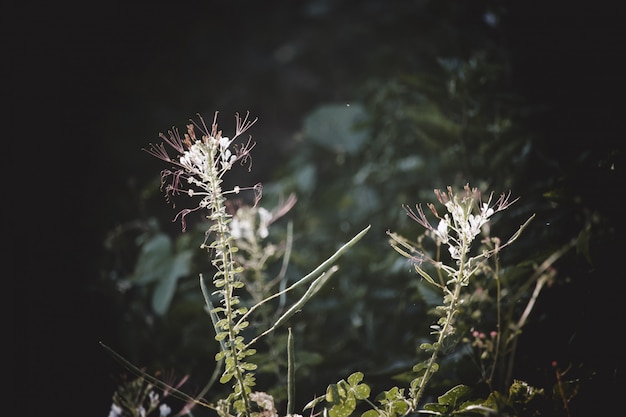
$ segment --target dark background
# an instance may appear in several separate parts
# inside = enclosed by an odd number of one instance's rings
[[[550,109],[532,122],[550,141],[549,148],[568,159],[585,150],[620,149],[623,138],[624,28],[620,12],[596,3],[577,8],[569,4],[479,2],[473,7],[456,2],[393,2],[344,0],[339,2],[221,1],[186,6],[81,6],[64,10],[22,11],[16,25],[10,64],[16,78],[25,77],[24,88],[10,89],[25,102],[26,116],[12,107],[7,114],[16,120],[29,119],[18,138],[5,138],[13,144],[42,142],[45,172],[21,164],[9,181],[30,182],[24,172],[35,176],[43,191],[29,207],[29,222],[38,225],[29,233],[28,250],[9,252],[12,258],[26,257],[27,279],[14,275],[17,305],[10,315],[16,324],[13,337],[14,357],[7,358],[16,374],[10,384],[18,389],[13,397],[20,415],[86,415],[101,416],[108,413],[118,367],[97,342],[114,340],[116,312],[107,300],[93,291],[93,278],[99,274],[103,237],[115,225],[134,218],[137,208],[126,205],[131,193],[152,179],[161,167],[140,150],[172,125],[181,126],[198,111],[208,118],[218,109],[227,123],[236,111],[260,117],[253,137],[274,144],[258,148],[254,172],[263,181],[294,149],[290,142],[306,113],[322,102],[351,100],[352,89],[368,76],[368,71],[383,71],[397,62],[372,62],[375,49],[394,44],[409,55],[411,44],[463,53],[486,6],[505,10],[495,42],[506,42],[512,61],[511,78],[515,92]],[[586,185],[617,220],[618,182],[593,184],[593,176]],[[598,285],[606,298],[597,301],[606,306],[616,301],[617,271],[607,266]],[[598,343],[605,343],[611,328],[621,333],[620,308],[607,306],[606,322],[598,322]],[[417,39],[425,25],[441,26],[438,39]],[[20,157],[15,150],[5,158]],[[615,241],[616,251],[624,245]]]

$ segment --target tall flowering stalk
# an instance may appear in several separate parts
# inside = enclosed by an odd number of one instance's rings
[[[412,409],[416,410],[420,400],[431,377],[438,369],[438,357],[443,350],[449,337],[455,334],[455,318],[459,313],[463,288],[468,286],[472,275],[478,271],[487,259],[516,239],[528,222],[507,242],[473,255],[472,249],[473,245],[494,214],[506,209],[517,200],[510,201],[510,194],[503,194],[494,202],[492,193],[484,202],[479,191],[466,185],[463,192],[456,194],[449,186],[446,192],[435,190],[436,199],[445,207],[447,212],[441,216],[433,204],[428,204],[428,208],[438,221],[436,228],[430,223],[421,205],[417,205],[415,209],[405,206],[406,214],[425,228],[438,244],[446,245],[452,261],[450,265],[435,260],[418,250],[406,239],[394,233],[389,233],[391,244],[398,252],[412,260],[419,275],[443,292],[443,303],[437,309],[441,314],[441,318],[430,327],[437,340],[433,344],[425,343],[419,347],[431,354],[429,359],[414,366],[413,370],[418,375],[411,383],[410,395]],[[424,261],[434,265],[437,271],[443,271],[446,276],[435,281],[422,267]]]
[[[257,121],[236,115],[236,131],[232,138],[225,137],[217,128],[217,113],[209,130],[201,117],[199,123],[193,122],[187,126],[187,131],[182,137],[175,128],[160,137],[178,154],[171,158],[163,144],[152,145],[146,151],[156,157],[170,163],[172,167],[161,172],[161,186],[168,200],[182,193],[199,200],[196,206],[180,210],[174,220],[181,218],[183,232],[186,227],[185,216],[197,210],[208,210],[207,218],[211,221],[202,248],[207,250],[216,271],[213,276],[214,293],[219,296],[220,306],[214,306],[210,298],[210,294],[201,275],[200,284],[216,333],[215,339],[220,343],[221,348],[214,359],[220,364],[224,362],[224,370],[219,381],[224,384],[234,380],[233,389],[227,399],[221,400],[214,407],[221,417],[232,417],[231,407],[237,416],[251,417],[254,403],[263,415],[274,417],[275,411],[268,395],[252,391],[255,381],[254,372],[257,366],[247,360],[257,351],[250,347],[260,339],[284,324],[304,306],[307,301],[321,289],[338,268],[333,263],[368,232],[370,225],[356,235],[311,272],[288,287],[259,300],[249,308],[239,306],[240,300],[235,291],[245,286],[242,276],[244,269],[236,260],[244,260],[250,270],[250,265],[245,258],[236,258],[237,244],[242,244],[244,250],[252,248],[253,262],[252,272],[265,257],[250,240],[258,238],[251,230],[252,225],[242,212],[235,222],[227,210],[226,195],[237,194],[246,188],[254,191],[254,210],[260,198],[262,189],[260,184],[247,188],[237,186],[230,190],[222,190],[223,175],[231,169],[236,162],[250,163],[250,150],[255,146],[250,139],[241,145],[233,142]],[[249,326],[248,315],[270,301],[305,285],[309,287],[299,299],[279,313],[278,317],[265,331],[246,343],[241,332]],[[272,213],[260,208],[254,211],[260,215],[259,229],[254,232],[265,238],[270,223],[286,213],[296,203],[293,196]],[[293,341],[288,345],[289,357],[289,415],[293,406]],[[196,128],[202,132],[199,139],[195,132]]]
[[[193,122],[187,126],[187,131],[182,138],[176,129],[169,131],[167,136],[161,133],[160,137],[179,154],[174,158],[170,157],[164,145],[152,145],[146,152],[173,165],[173,169],[166,169],[161,172],[161,183],[167,198],[183,193],[200,198],[196,207],[183,209],[176,215],[175,220],[180,217],[183,231],[186,227],[185,216],[191,212],[202,209],[208,210],[207,218],[211,221],[203,247],[211,254],[211,261],[216,270],[213,277],[213,284],[220,299],[220,306],[211,308],[211,316],[215,318],[216,338],[220,343],[222,349],[216,356],[216,361],[224,360],[225,368],[220,381],[225,384],[234,378],[233,393],[222,407],[221,414],[228,415],[231,403],[239,414],[248,416],[250,411],[249,398],[254,381],[252,372],[257,366],[246,361],[246,357],[253,355],[256,351],[247,347],[239,333],[250,323],[236,319],[246,313],[247,309],[238,307],[240,300],[234,291],[244,286],[238,276],[243,270],[234,260],[235,249],[230,227],[231,217],[226,211],[225,194],[238,193],[243,189],[238,186],[228,192],[222,189],[223,176],[238,162],[244,163],[250,161],[250,152],[254,145],[250,139],[242,145],[234,144],[235,140],[257,121],[236,115],[236,131],[232,138],[227,137],[217,128],[217,112],[209,130],[201,117],[200,124]],[[255,192],[255,203],[261,196],[261,185],[251,187]],[[202,134],[199,139],[195,133],[196,127]]]

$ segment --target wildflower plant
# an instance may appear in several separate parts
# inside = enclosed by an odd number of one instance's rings
[[[293,335],[290,327],[286,340],[287,378],[281,378],[282,352],[275,347],[284,339],[275,336],[274,331],[287,323],[327,282],[338,269],[335,262],[370,230],[367,226],[306,276],[290,283],[286,275],[293,243],[293,224],[289,222],[285,242],[277,245],[269,240],[271,225],[290,211],[297,201],[294,193],[270,211],[260,205],[262,186],[223,188],[223,177],[238,163],[252,167],[250,153],[255,146],[250,137],[241,144],[236,141],[257,121],[236,115],[236,129],[231,139],[218,130],[217,113],[209,129],[201,117],[187,125],[187,132],[181,136],[175,128],[159,136],[178,153],[172,158],[163,144],[149,146],[148,153],[170,164],[161,174],[161,187],[172,204],[181,196],[191,198],[194,204],[178,211],[174,218],[186,231],[188,215],[193,212],[204,213],[209,223],[201,247],[207,253],[214,271],[210,286],[200,273],[200,289],[215,331],[215,341],[219,344],[214,375],[203,389],[193,397],[177,390],[187,378],[174,387],[140,370],[107,346],[103,345],[115,358],[139,375],[138,379],[120,386],[114,395],[110,417],[154,415],[166,416],[171,413],[170,405],[163,401],[169,394],[187,402],[176,415],[187,415],[196,404],[212,409],[221,417],[262,417],[294,416],[295,380],[295,353]],[[516,240],[534,217],[530,217],[506,242],[490,235],[492,218],[518,201],[508,193],[483,197],[480,191],[467,185],[461,190],[433,190],[443,210],[434,205],[402,206],[408,217],[425,229],[415,242],[391,231],[387,232],[392,248],[407,259],[423,280],[418,287],[429,294],[427,303],[434,307],[436,319],[430,326],[430,340],[419,342],[419,356],[404,387],[393,386],[371,399],[371,390],[362,372],[354,372],[346,378],[327,386],[325,395],[313,399],[303,409],[313,409],[324,402],[323,416],[348,417],[354,414],[360,404],[369,407],[361,417],[401,417],[416,413],[446,416],[503,413],[519,415],[545,399],[544,391],[510,377],[517,338],[531,311],[542,288],[551,282],[555,272],[550,266],[575,243],[570,243],[535,267],[532,275],[516,288],[511,286],[510,299],[520,301],[534,283],[535,288],[520,315],[519,304],[503,313],[500,252]],[[483,379],[490,391],[486,399],[476,398],[470,386],[455,385],[431,402],[434,377],[460,342],[477,356]],[[279,378],[273,392],[287,388],[277,399],[287,398],[287,412],[279,413],[274,394],[256,389],[256,373],[269,371]],[[231,387],[226,397],[212,403],[204,398],[216,380]],[[575,391],[558,379],[565,374],[557,370],[559,394],[566,411]],[[483,321],[482,310],[491,301],[495,307],[495,324]],[[257,354],[256,342],[267,337],[269,354]],[[496,368],[505,368],[504,384],[495,389]],[[287,295],[296,289],[305,289],[296,301],[287,304]],[[271,277],[267,265],[278,260],[281,264],[277,273]],[[252,193],[251,204],[243,202],[242,193]],[[164,392],[160,398],[156,393],[156,387]],[[508,394],[497,390],[508,386]]]
[[[256,380],[250,371],[256,370],[256,365],[247,361],[247,357],[251,356],[257,351],[245,347],[241,333],[248,325],[247,321],[234,322],[248,310],[239,306],[240,300],[235,291],[244,285],[237,277],[243,270],[235,263],[234,256],[236,250],[232,245],[232,239],[229,226],[231,219],[226,210],[226,195],[230,193],[238,194],[242,189],[238,186],[228,192],[222,189],[223,175],[232,168],[234,163],[250,161],[250,151],[254,146],[250,139],[242,146],[234,145],[235,140],[253,125],[256,121],[236,115],[236,131],[232,139],[223,135],[218,129],[216,113],[210,130],[201,118],[201,125],[193,124],[187,125],[187,132],[182,139],[177,129],[171,130],[168,136],[160,135],[167,143],[179,153],[177,159],[171,159],[163,144],[152,145],[148,153],[174,165],[175,170],[166,169],[160,174],[167,198],[183,193],[201,199],[195,208],[181,210],[176,217],[180,216],[183,232],[186,227],[185,216],[194,210],[207,209],[210,223],[205,242],[200,246],[211,254],[211,262],[216,271],[213,277],[213,283],[220,300],[220,306],[214,308],[207,297],[217,334],[215,339],[220,342],[222,348],[216,357],[217,361],[225,360],[226,367],[219,381],[225,384],[234,378],[235,383],[231,401],[239,412],[250,410],[249,395]],[[258,185],[253,188],[257,194],[254,201],[260,198],[261,189]],[[202,133],[201,139],[197,137],[195,131],[196,126]]]
[[[505,243],[500,243],[499,239],[489,237],[489,223],[493,215],[506,209],[517,200],[510,200],[510,194],[502,194],[494,201],[492,193],[484,202],[478,189],[466,185],[462,192],[457,193],[449,186],[446,192],[435,190],[436,199],[446,208],[446,214],[440,214],[434,204],[428,204],[429,210],[438,221],[434,227],[420,204],[414,208],[404,206],[407,215],[426,229],[425,235],[435,240],[437,256],[430,256],[421,243],[415,243],[393,232],[388,232],[391,246],[402,255],[408,258],[419,275],[431,286],[442,292],[442,300],[435,310],[439,317],[430,327],[434,342],[421,344],[420,349],[427,354],[428,358],[412,366],[413,376],[407,391],[396,386],[376,396],[377,405],[369,399],[370,389],[366,383],[362,383],[363,374],[359,372],[353,373],[348,379],[329,385],[325,396],[313,399],[305,408],[313,408],[324,400],[328,405],[327,409],[329,417],[347,417],[357,409],[357,400],[363,401],[373,408],[363,413],[363,417],[394,417],[416,412],[440,415],[451,415],[451,404],[466,411],[493,411],[494,407],[476,403],[460,401],[468,396],[468,387],[460,385],[439,398],[440,403],[426,405],[420,409],[429,382],[439,368],[440,356],[449,352],[459,338],[456,324],[463,311],[462,307],[466,297],[465,290],[476,275],[484,272],[487,260],[517,239],[532,217]],[[440,249],[442,245],[447,247],[449,262],[440,261]],[[433,266],[435,274],[430,272],[426,265]],[[499,342],[497,333],[491,335]]]
[[[171,407],[164,401],[170,394],[170,389],[167,388],[163,390],[163,396],[159,394],[157,387],[144,378],[140,376],[130,381],[127,381],[119,385],[113,396],[113,400],[109,414],[109,417],[123,417],[127,416],[138,417],[155,416],[162,417],[166,417],[170,415],[172,411]],[[176,390],[186,382],[188,376],[186,376],[172,389]]]
[[[484,249],[476,253],[471,250],[476,246],[476,240],[481,234],[493,215],[506,209],[518,199],[510,201],[510,194],[501,194],[497,200],[493,203],[493,194],[489,195],[487,201],[483,201],[477,188],[471,188],[467,184],[462,192],[457,194],[449,186],[446,193],[435,189],[436,198],[445,208],[447,212],[442,217],[433,204],[428,204],[429,209],[438,221],[436,228],[429,221],[421,205],[417,205],[415,210],[407,206],[404,207],[409,217],[424,227],[437,242],[447,246],[451,261],[450,266],[423,253],[417,253],[416,249],[405,239],[393,233],[389,233],[392,247],[401,254],[411,259],[418,274],[430,284],[443,292],[443,302],[436,310],[442,315],[435,324],[431,325],[431,333],[437,340],[433,343],[424,343],[419,347],[430,354],[430,358],[414,366],[413,370],[418,376],[411,382],[410,393],[412,409],[416,409],[430,379],[439,368],[438,356],[446,347],[447,343],[456,333],[455,320],[460,313],[463,296],[463,289],[468,286],[473,276],[483,268],[485,261],[515,240],[528,222],[520,228],[518,232],[506,242],[489,249]],[[433,278],[422,265],[424,261],[433,265],[438,274],[437,279]]]
[[[307,301],[321,289],[338,268],[334,263],[349,248],[361,239],[369,230],[369,226],[356,235],[310,273],[288,286],[284,276],[292,240],[282,250],[264,242],[269,233],[268,226],[289,211],[297,201],[293,195],[271,212],[258,205],[262,194],[262,187],[259,183],[251,187],[236,186],[228,190],[223,189],[223,177],[237,162],[252,168],[250,151],[256,146],[249,138],[241,144],[236,141],[257,121],[236,114],[236,130],[232,138],[224,136],[218,128],[217,112],[209,129],[201,117],[187,125],[187,131],[182,135],[174,128],[160,138],[178,153],[172,157],[163,143],[150,145],[146,152],[172,165],[161,172],[161,187],[169,201],[175,205],[174,199],[185,195],[197,201],[194,206],[180,210],[173,220],[181,220],[183,233],[188,225],[186,216],[195,211],[204,212],[209,223],[201,248],[207,251],[214,270],[211,288],[200,274],[200,288],[216,333],[215,338],[221,348],[215,356],[216,372],[223,368],[218,380],[223,384],[232,384],[229,396],[212,405],[202,398],[210,388],[215,378],[194,398],[179,391],[140,370],[110,348],[102,344],[114,357],[155,386],[172,392],[188,402],[179,415],[188,414],[193,406],[198,404],[214,409],[221,417],[261,415],[271,417],[278,415],[271,395],[253,390],[256,384],[255,372],[259,366],[250,359],[258,352],[252,345],[289,321],[291,317],[303,308]],[[281,302],[271,320],[261,320],[265,328],[249,341],[250,314],[280,297]],[[288,370],[287,415],[293,414],[294,378],[295,361],[293,337],[290,328],[287,343]],[[269,282],[262,282],[267,278],[263,272],[266,261],[281,252],[286,252],[281,273]],[[252,206],[243,205],[237,200],[226,200],[229,196],[241,194],[246,191],[253,191]],[[309,285],[303,295],[289,306],[285,304],[286,294],[295,289]],[[112,413],[117,416],[120,410],[119,401],[113,403]],[[240,299],[245,288],[252,297],[252,301]],[[270,294],[270,288],[280,283],[280,290]]]

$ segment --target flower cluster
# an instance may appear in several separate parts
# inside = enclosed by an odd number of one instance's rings
[[[448,250],[452,258],[459,261],[469,252],[471,242],[480,234],[482,229],[488,222],[492,215],[507,208],[517,200],[509,201],[510,194],[502,194],[492,206],[493,194],[492,192],[486,202],[482,202],[481,195],[477,188],[471,188],[466,184],[463,194],[455,194],[451,187],[447,187],[447,194],[438,189],[434,191],[439,202],[446,207],[447,213],[441,216],[433,204],[427,206],[439,221],[436,228],[432,226],[426,217],[421,205],[417,205],[415,211],[408,207],[404,207],[409,216],[435,235],[440,242],[448,245]]]
[[[164,390],[162,398],[155,390],[155,386],[147,381],[142,377],[138,377],[119,386],[113,396],[113,401],[109,412],[108,417],[123,417],[127,416],[150,417],[161,417],[168,417],[172,411],[171,407],[166,403],[163,400],[171,394],[170,390]],[[184,384],[189,376],[185,376],[172,388],[177,389]],[[183,415],[183,411],[187,409],[191,404],[187,404],[184,408],[178,415]]]
[[[408,240],[394,233],[387,232],[391,238],[391,244],[399,253],[413,261],[416,270],[426,281],[442,291],[443,303],[435,308],[439,318],[435,324],[431,325],[432,333],[437,338],[435,343],[424,343],[419,347],[430,354],[430,358],[413,366],[416,377],[411,383],[411,407],[415,410],[431,377],[439,369],[438,356],[445,351],[446,345],[453,344],[450,339],[456,332],[456,320],[461,311],[464,296],[462,289],[469,285],[470,279],[478,269],[485,264],[487,258],[515,240],[523,228],[503,245],[495,238],[488,240],[497,243],[494,248],[484,250],[475,256],[471,256],[471,246],[476,237],[482,233],[488,238],[490,232],[486,228],[491,217],[496,213],[506,209],[517,200],[509,201],[510,194],[503,194],[492,204],[493,192],[484,203],[478,190],[466,184],[462,192],[454,193],[451,186],[447,187],[447,193],[440,190],[434,191],[438,201],[446,208],[447,213],[440,215],[433,204],[428,204],[429,209],[439,221],[435,229],[428,220],[421,205],[416,205],[416,211],[404,205],[407,215],[428,230],[426,234],[436,239],[438,249],[440,244],[446,244],[454,265],[448,265],[438,260],[436,261],[417,248]],[[437,279],[433,278],[428,272],[421,267],[421,262],[426,259],[437,267]],[[482,342],[483,336],[479,332],[473,336]],[[442,276],[441,271],[444,271],[446,276]],[[492,335],[497,340],[497,333]]]
[[[229,226],[231,234],[234,239],[244,239],[249,242],[254,242],[257,238],[264,239],[269,235],[268,226],[272,219],[272,213],[263,207],[251,207],[245,206],[238,209],[237,212]]]
[[[219,194],[238,193],[244,189],[238,186],[229,191],[224,191],[216,189],[224,174],[231,169],[236,162],[244,163],[249,162],[251,167],[250,152],[255,145],[250,139],[242,145],[235,144],[236,139],[254,124],[257,119],[249,120],[249,114],[242,118],[238,113],[236,117],[236,131],[232,138],[223,136],[217,125],[217,111],[210,129],[206,126],[203,118],[199,116],[200,123],[192,121],[187,126],[187,131],[182,138],[176,127],[169,131],[167,137],[163,132],[159,135],[167,144],[177,152],[176,157],[170,157],[163,143],[156,145],[151,143],[149,149],[144,149],[150,154],[171,164],[173,169],[164,169],[161,173],[161,189],[165,188],[165,193],[168,200],[173,196],[183,193],[191,197],[200,196],[201,200],[196,207],[183,209],[175,216],[175,221],[180,215],[183,231],[186,229],[185,216],[196,209],[211,208],[217,191]],[[261,196],[261,184],[247,188],[255,191],[255,204]],[[196,129],[200,130],[202,134],[201,138],[196,137]]]
[[[109,414],[109,417],[123,417],[123,409],[115,404],[112,404]],[[167,417],[171,412],[171,408],[166,404],[164,403],[159,405],[159,417]],[[147,410],[142,406],[137,409],[137,415],[143,417],[147,416]]]
[[[229,226],[232,237],[238,241],[243,240],[250,244],[252,244],[258,240],[263,240],[269,236],[269,226],[288,212],[295,204],[297,200],[295,194],[291,194],[285,201],[281,201],[272,211],[260,206],[253,206],[241,205],[237,208],[233,207],[233,211],[236,211]]]
[[[495,331],[490,331],[488,335],[483,332],[477,330],[473,330],[471,334],[473,338],[471,345],[475,347],[481,351],[480,359],[487,359],[490,355],[494,355],[497,347],[497,341],[498,333]]]

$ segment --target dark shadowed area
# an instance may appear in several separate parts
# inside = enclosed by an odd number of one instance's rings
[[[274,185],[310,161],[316,161],[320,179],[332,189],[332,170],[337,156],[302,141],[306,117],[323,104],[369,103],[368,110],[386,108],[375,99],[376,93],[394,95],[396,116],[400,119],[404,102],[429,97],[440,70],[438,58],[468,62],[478,56],[499,67],[497,83],[476,81],[477,91],[515,107],[520,136],[532,143],[537,171],[530,162],[517,171],[513,156],[501,163],[511,170],[509,182],[479,163],[461,174],[463,178],[477,177],[503,188],[515,185],[514,193],[531,202],[541,201],[540,220],[565,229],[582,224],[581,213],[596,213],[601,242],[592,246],[595,257],[591,267],[577,258],[559,268],[576,284],[547,289],[537,308],[546,320],[537,320],[521,343],[520,376],[539,382],[541,370],[524,368],[524,360],[549,363],[557,353],[545,346],[559,346],[565,360],[592,363],[608,384],[585,397],[610,395],[624,371],[624,358],[616,345],[624,316],[617,291],[622,249],[619,197],[623,178],[624,27],[620,15],[592,4],[582,7],[488,1],[304,1],[210,1],[197,5],[119,6],[83,5],[55,18],[36,18],[43,47],[31,46],[30,52],[58,67],[53,78],[53,109],[34,109],[59,115],[60,127],[53,151],[54,167],[46,179],[57,210],[52,236],[42,228],[40,237],[52,251],[27,262],[51,265],[52,273],[42,273],[16,286],[22,307],[16,312],[17,390],[15,401],[26,415],[107,416],[121,368],[97,342],[127,347],[128,298],[111,296],[111,258],[105,249],[106,238],[117,227],[139,219],[158,218],[167,233],[179,234],[180,224],[170,222],[175,213],[158,191],[161,163],[142,150],[173,126],[181,129],[199,113],[210,123],[216,110],[225,133],[233,130],[235,112],[259,119],[250,132],[256,142],[252,174],[240,170],[241,178]],[[326,217],[334,235],[311,237],[323,253],[328,247],[327,237],[340,241],[361,225],[352,223],[340,231],[334,226],[338,210],[310,212],[325,200],[341,201],[339,191],[333,196],[311,193],[298,214],[305,218]],[[542,193],[559,188],[566,204],[577,204],[576,212],[555,222]],[[158,363],[155,356],[168,346],[153,347],[143,339],[128,355],[161,364],[174,360],[173,355]],[[444,170],[419,185],[428,192],[460,177]],[[364,151],[339,168],[356,172],[367,158],[379,158]],[[410,154],[418,151],[388,134],[389,147],[408,146],[394,152]],[[549,234],[555,247],[577,233],[566,231]],[[519,250],[518,258],[534,251],[531,243]],[[424,193],[413,190],[401,196],[413,200]],[[413,130],[398,128],[398,136],[407,137]],[[317,229],[313,223],[303,225],[311,235]],[[442,82],[440,97],[443,103],[447,94]],[[380,230],[395,229],[395,224],[380,225]],[[323,381],[311,377],[316,389]],[[47,223],[47,212],[36,222]],[[384,215],[375,209],[367,216]],[[421,94],[408,91],[413,85]]]

